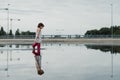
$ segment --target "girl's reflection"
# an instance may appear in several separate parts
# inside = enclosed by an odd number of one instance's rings
[[[44,74],[44,72],[41,68],[41,58],[42,58],[41,54],[38,55],[37,51],[36,53],[34,48],[32,52],[35,56],[34,55],[35,58],[35,62],[38,75],[40,75]]]

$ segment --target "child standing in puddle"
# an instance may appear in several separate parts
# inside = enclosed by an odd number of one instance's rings
[[[43,29],[44,25],[43,23],[39,23],[37,27],[35,39],[34,43],[32,45],[33,49],[32,53],[35,55],[36,65],[37,71],[39,75],[41,75],[45,72],[41,69],[41,54],[40,49],[42,40],[41,36],[42,38],[41,31]],[[37,46],[37,50],[35,49]]]

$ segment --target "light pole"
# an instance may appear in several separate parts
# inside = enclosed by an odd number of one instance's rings
[[[7,8],[0,8],[0,10],[6,10],[7,12],[7,31],[6,32],[8,33],[9,21],[9,9]]]
[[[113,0],[111,2],[111,37],[113,40],[114,35],[113,37]],[[114,55],[113,50],[113,44],[112,42],[112,46],[111,59],[111,77],[112,79],[114,74],[113,73],[113,53]]]
[[[10,30],[12,30],[12,23],[13,19],[15,21],[20,21],[22,19],[16,19],[10,18]]]
[[[7,16],[7,36],[9,33],[9,8],[10,4],[8,4]]]
[[[7,32],[6,30],[8,36],[9,30],[9,8],[10,4],[9,3],[7,8],[0,8],[0,10],[6,10],[7,12]]]
[[[113,3],[111,3],[111,36],[113,39]]]
[[[6,8],[7,12],[7,37],[8,39],[9,29],[9,8],[10,4],[8,4],[8,8]],[[7,51],[7,77],[9,77],[8,72],[8,67],[9,65],[8,66],[9,62],[9,58],[8,60],[9,56],[8,49]],[[7,44],[7,48],[10,48],[8,46]]]

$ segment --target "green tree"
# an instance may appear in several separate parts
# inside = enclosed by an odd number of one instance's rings
[[[114,35],[120,35],[120,26],[115,26],[117,25],[113,26],[109,27],[111,28],[104,27],[99,30],[93,29],[95,30],[88,30],[85,34],[85,36],[87,36],[91,37],[92,35],[109,35],[109,36],[113,34]],[[112,32],[113,32],[113,33],[112,34]],[[98,36],[98,37],[99,37],[100,36]]]
[[[102,35],[110,35],[111,33],[110,29],[106,27],[105,27],[103,29],[102,27],[99,31],[101,36]]]
[[[95,29],[94,30],[90,30],[85,33],[85,35],[99,35],[99,31]]]
[[[15,33],[15,35],[20,35],[20,32],[18,28]]]
[[[120,35],[120,28],[118,31],[117,29],[114,33],[114,35]]]
[[[21,35],[35,35],[35,32],[25,31],[26,32],[21,32]]]
[[[9,35],[13,35],[12,30],[10,30]]]
[[[3,26],[2,28],[1,26],[0,35],[6,35],[6,31],[5,33]]]

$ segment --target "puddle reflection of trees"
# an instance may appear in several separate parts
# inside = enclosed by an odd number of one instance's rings
[[[120,54],[120,45],[85,45],[88,49],[92,49],[99,50],[103,52],[110,52],[111,54],[111,65],[110,69],[111,67],[111,72],[110,77],[113,79],[115,76],[114,71],[115,73],[114,68],[114,54]]]
[[[110,52],[114,54],[115,54],[119,53],[120,55],[120,46],[116,45],[118,46],[114,45],[85,45],[88,49],[92,49],[99,50],[103,52]]]

